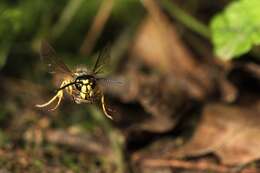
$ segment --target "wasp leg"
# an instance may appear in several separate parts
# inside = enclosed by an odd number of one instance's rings
[[[109,118],[113,120],[112,116],[108,114],[105,106],[104,95],[103,93],[101,98],[102,108],[105,115]]]
[[[56,99],[59,95],[59,93],[57,93],[53,98],[46,103],[42,104],[37,104],[36,107],[43,108],[41,107],[45,107],[49,105],[54,101],[56,100]]]
[[[52,103],[58,98],[58,101],[54,108],[50,109],[53,110],[55,110],[59,105],[63,96],[63,91],[58,91],[58,93],[50,100],[46,103],[42,104],[37,104],[36,107],[41,108],[45,107],[51,104]]]
[[[36,107],[42,108],[47,106],[54,102],[58,97],[58,101],[54,108],[50,109],[51,110],[53,111],[54,110],[58,107],[60,103],[63,96],[63,90],[59,90],[61,91],[58,91],[56,95],[46,103],[42,104],[37,104]],[[67,82],[65,81],[63,81],[61,85],[61,87],[65,86]]]
[[[58,101],[54,108],[51,109],[51,111],[56,110],[54,109],[58,109],[57,108],[60,104],[61,100],[63,96],[63,91],[60,91],[57,93],[58,97]],[[59,94],[59,92],[60,92],[60,93]]]

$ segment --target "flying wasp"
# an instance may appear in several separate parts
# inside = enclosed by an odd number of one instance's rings
[[[50,72],[56,74],[60,79],[59,85],[60,85],[58,89],[56,89],[55,94],[50,100],[43,104],[37,104],[36,107],[42,108],[47,107],[51,104],[57,100],[56,105],[50,110],[55,110],[59,106],[61,101],[64,96],[64,92],[71,96],[75,103],[79,104],[84,103],[93,103],[101,101],[102,108],[104,113],[108,118],[112,119],[112,116],[108,113],[104,98],[104,93],[102,88],[109,83],[118,83],[107,78],[97,77],[101,70],[104,64],[102,59],[106,58],[106,51],[100,52],[98,56],[94,65],[92,71],[85,67],[79,67],[72,71],[58,58],[56,53],[54,49],[45,41],[41,42],[40,54],[41,58],[48,67]]]

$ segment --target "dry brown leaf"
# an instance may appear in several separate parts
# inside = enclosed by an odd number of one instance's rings
[[[259,110],[252,108],[251,109],[235,106],[231,106],[219,104],[213,104],[205,107],[203,112],[201,121],[194,135],[190,141],[185,145],[177,150],[171,152],[171,155],[175,157],[198,156],[203,155],[209,153],[215,153],[221,160],[223,164],[233,165],[244,164],[260,158],[260,125],[260,114]]]
[[[167,78],[156,75],[146,75],[139,72],[132,72],[130,71],[128,75],[129,77],[128,84],[124,91],[118,96],[126,102],[139,102],[145,112],[136,112],[136,116],[139,120],[138,122],[135,122],[134,126],[136,129],[160,133],[168,131],[174,128],[179,119],[182,114],[182,110],[185,109],[183,104],[190,98],[186,97],[184,91],[176,86],[169,80]],[[142,121],[140,121],[140,117],[144,117]],[[145,116],[145,114],[149,114],[149,116]],[[132,114],[128,116],[134,117]]]
[[[217,61],[210,61],[194,56],[193,52],[191,52],[183,41],[181,36],[178,32],[173,22],[170,21],[160,8],[156,1],[148,0],[141,1],[149,14],[149,15],[141,24],[135,38],[133,46],[133,55],[143,60],[146,65],[159,70],[164,74],[168,75],[168,77],[173,78],[185,89],[189,96],[199,100],[203,100],[207,98],[217,91],[221,94],[222,99],[227,102],[231,102],[235,100],[237,95],[236,88],[232,84],[227,81],[225,77],[229,67]]]
[[[133,53],[135,57],[142,58],[145,64],[150,66],[155,69],[158,69],[165,74],[169,75],[169,77],[173,78],[179,82],[187,91],[189,95],[198,99],[203,99],[211,92],[214,87],[213,77],[210,71],[214,71],[214,69],[210,67],[206,66],[201,62],[196,62],[196,58],[192,56],[191,52],[186,48],[184,44],[179,37],[174,25],[163,19],[160,21],[163,26],[163,30],[159,26],[158,21],[153,20],[153,18],[149,17],[144,21],[140,27],[135,40],[133,49]]]
[[[246,64],[244,68],[246,69],[244,70],[246,70],[253,75],[256,79],[260,80],[260,65],[253,63],[249,63],[247,64]]]
[[[125,68],[121,71],[127,79],[127,85],[121,90],[116,90],[114,95],[118,96],[122,100],[127,103],[137,103],[141,105],[144,110],[139,117],[149,114],[151,116],[143,121],[138,123],[138,128],[152,132],[157,132],[162,133],[173,129],[181,116],[182,111],[186,109],[184,105],[189,104],[191,99],[200,100],[204,100],[213,94],[220,92],[225,100],[232,101],[236,98],[236,89],[226,80],[225,75],[218,68],[218,64],[207,64],[196,59],[183,43],[174,26],[156,5],[155,7],[153,1],[144,1],[145,6],[149,12],[149,16],[142,22],[136,34],[131,52],[131,56],[125,64]],[[158,72],[154,76],[154,72]],[[149,72],[147,74],[145,70]]]

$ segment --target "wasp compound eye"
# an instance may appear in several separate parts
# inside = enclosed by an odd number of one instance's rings
[[[76,81],[75,85],[77,89],[81,91],[82,86],[83,86],[82,82],[78,81]]]
[[[94,79],[93,81],[88,84],[92,87],[90,88],[94,89],[96,86],[96,81]]]

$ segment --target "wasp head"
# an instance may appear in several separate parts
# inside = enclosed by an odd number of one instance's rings
[[[95,77],[91,75],[80,75],[82,76],[78,76],[75,81],[75,85],[76,89],[80,91],[81,95],[81,97],[85,97],[82,99],[86,99],[86,96],[91,97],[94,95],[94,91],[96,87],[96,84],[97,82]]]

